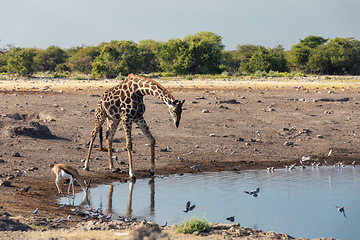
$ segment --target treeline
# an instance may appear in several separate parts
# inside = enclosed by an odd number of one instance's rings
[[[265,73],[274,72],[289,73],[294,72],[310,74],[343,75],[360,75],[360,41],[350,38],[334,38],[328,39],[317,36],[309,36],[303,39],[287,51],[280,45],[273,48],[248,44],[238,45],[234,51],[226,51],[222,41],[222,37],[211,32],[200,32],[193,35],[187,36],[183,39],[171,39],[166,42],[160,42],[152,40],[143,40],[138,43],[131,41],[112,41],[108,43],[103,42],[97,46],[82,46],[65,49],[55,46],[51,46],[46,49],[13,47],[9,46],[0,50],[0,73],[22,76],[27,76],[42,72],[50,73],[56,76],[68,76],[72,74],[89,74],[93,78],[114,78],[131,73],[154,73],[168,75],[215,74],[225,73],[229,75],[250,75],[261,72]]]

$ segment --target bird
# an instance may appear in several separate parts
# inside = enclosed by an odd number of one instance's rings
[[[259,196],[260,187],[259,189],[259,186],[256,190],[244,191],[245,193],[251,195],[255,198]]]
[[[117,162],[119,162],[119,160],[117,156],[113,156],[110,158],[112,158]]]
[[[54,221],[57,223],[62,223],[64,218],[62,217],[62,218]]]
[[[241,165],[238,166],[234,168],[236,168],[236,169],[240,171],[241,167]]]
[[[328,163],[324,158],[324,162],[327,166]]]
[[[182,157],[178,156],[178,160],[184,160]]]
[[[26,171],[18,169],[13,169],[17,171],[17,173],[16,177],[25,176],[26,176]]]
[[[328,157],[330,157],[332,153],[332,149],[330,149],[328,155]]]
[[[88,220],[89,219],[89,215],[87,215],[87,216],[81,219],[82,220]]]
[[[192,168],[197,171],[200,171],[200,164],[196,165],[194,165],[189,168]]]
[[[191,203],[189,200],[186,205],[186,209],[183,211],[186,213],[194,209],[195,207],[195,205],[191,205]]]
[[[355,132],[353,130],[349,131],[355,136],[356,136]]]
[[[267,171],[270,172],[274,172],[274,167],[267,167]]]
[[[22,192],[28,192],[30,188],[30,186],[26,187],[25,187],[20,190]]]
[[[63,210],[64,209],[66,205],[64,204],[60,206],[60,207],[58,208]]]
[[[301,160],[304,161],[308,161],[313,157],[311,156],[303,156]]]
[[[167,222],[164,223],[166,224],[159,226],[162,227],[166,227],[167,226]]]
[[[78,205],[76,208],[70,210],[72,211],[77,215],[80,213],[80,209]]]
[[[67,218],[68,221],[71,221],[71,215],[69,214]]]
[[[231,221],[229,222],[234,222],[235,218],[235,216],[231,216],[229,217],[228,217],[225,219]]]
[[[39,208],[36,208],[34,212],[31,214],[36,215],[38,212]]]
[[[216,149],[215,152],[217,153],[219,150],[220,149]]]
[[[306,166],[302,165],[298,167],[303,170],[304,169],[306,169]]]
[[[339,207],[335,205],[336,209],[337,208],[340,213],[343,213],[344,217],[347,217],[345,213],[344,207]]]
[[[353,168],[354,167],[355,167],[356,162],[354,160],[352,163]]]

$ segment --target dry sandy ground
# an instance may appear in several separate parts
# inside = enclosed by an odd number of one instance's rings
[[[354,161],[359,162],[359,107],[360,99],[358,78],[344,81],[339,80],[306,78],[294,80],[204,80],[186,81],[182,79],[161,82],[175,97],[186,100],[179,129],[173,126],[166,106],[150,95],[145,98],[146,110],[145,117],[156,140],[156,175],[180,174],[194,171],[189,167],[199,163],[202,171],[216,171],[233,170],[241,164],[241,169],[265,168],[269,166],[280,168],[291,163],[298,163],[302,156],[312,156],[311,162],[315,161],[324,164],[324,158],[330,163],[342,161],[349,165]],[[59,225],[53,224],[53,220],[72,213],[69,206],[60,211],[54,201],[61,195],[57,193],[51,168],[55,163],[64,163],[75,167],[85,179],[92,179],[92,185],[128,180],[128,165],[123,132],[120,128],[115,136],[114,150],[122,163],[114,165],[120,169],[120,173],[113,173],[108,170],[107,152],[93,150],[89,173],[82,170],[83,165],[82,161],[86,156],[92,128],[96,103],[103,91],[119,83],[115,81],[83,81],[39,79],[0,81],[0,175],[0,181],[4,186],[0,186],[1,195],[0,202],[1,210],[12,214],[8,217],[16,222],[29,224],[38,229],[47,229],[51,227],[72,228],[79,223],[81,217],[73,216],[74,221]],[[149,159],[150,151],[146,137],[134,125],[133,130],[134,170],[138,178],[148,177]],[[0,236],[29,238],[29,233],[2,232]],[[217,232],[210,236],[217,238],[241,238],[241,234],[225,236]],[[290,238],[286,235],[275,236],[264,235],[263,238]],[[17,176],[17,169],[26,170],[26,176]],[[183,238],[169,230],[170,238]],[[34,217],[32,213],[38,206],[39,214]],[[26,192],[21,190],[29,185],[30,189]],[[327,157],[330,149],[332,149],[331,157]],[[168,145],[172,149],[166,151]],[[253,234],[254,238],[261,237]]]

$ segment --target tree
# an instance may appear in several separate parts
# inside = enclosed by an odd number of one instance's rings
[[[218,73],[220,70],[219,65],[220,67],[222,56],[222,51],[224,46],[221,42],[221,37],[211,32],[200,32],[193,35],[186,36],[183,40],[177,39],[172,39],[162,45],[162,47],[159,56],[161,63],[161,67],[166,71],[178,74],[205,74]]]
[[[358,43],[351,38],[333,38],[325,45],[321,45],[316,48],[313,52],[308,61],[307,68],[312,72],[320,74],[341,74],[356,73],[359,69],[354,68],[354,66],[359,66],[359,52]]]
[[[288,54],[287,58],[292,69],[298,71],[307,71],[307,64],[310,57],[314,49],[315,49],[320,45],[326,44],[325,43],[329,40],[318,36],[308,36],[292,47]]]
[[[239,72],[245,71],[245,65],[249,62],[251,58],[257,50],[258,50],[264,47],[261,46],[246,44],[242,44],[244,45],[238,45],[236,46],[236,50],[234,51],[229,52],[223,51],[223,65],[225,65],[230,72],[234,72],[241,71]]]
[[[100,48],[91,46],[89,47],[85,47],[80,49],[72,56],[67,60],[68,66],[74,71],[78,71],[82,73],[91,73],[92,69],[92,63],[97,56],[99,56],[100,52]]]
[[[161,71],[160,61],[157,55],[159,52],[161,47],[161,43],[154,40],[148,39],[147,40],[143,40],[139,41],[138,47],[139,51],[139,55],[140,55],[143,61],[143,65],[141,71],[144,72],[150,73],[151,72],[157,72]]]
[[[254,73],[257,71],[263,71],[267,72],[271,71],[285,72],[288,70],[287,65],[287,63],[283,46],[280,45],[272,49],[259,46],[257,51],[256,52],[252,54],[252,56],[248,62],[244,64],[243,68],[246,72],[250,73]]]
[[[35,72],[35,69],[34,58],[36,55],[38,50],[34,48],[22,48],[16,47],[10,49],[7,64],[8,72],[10,73],[17,74],[21,76],[26,76],[30,75]]]
[[[66,55],[64,50],[57,46],[51,46],[44,50],[40,50],[36,56],[34,60],[38,67],[40,71],[50,71],[54,72],[56,68],[57,65],[61,64],[66,62]]]
[[[92,74],[97,75],[104,77],[112,78],[116,77],[120,74],[123,75],[127,75],[130,73],[135,73],[142,68],[142,60],[139,54],[137,44],[131,41],[116,41],[114,40],[107,44],[101,49],[100,55],[96,57],[92,64]]]

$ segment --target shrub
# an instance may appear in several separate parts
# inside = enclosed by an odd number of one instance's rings
[[[75,74],[77,75],[73,75],[72,78],[72,79],[77,80],[87,80],[90,78],[85,74]]]
[[[195,231],[202,232],[209,232],[210,230],[210,223],[206,221],[205,217],[204,217],[200,220],[198,220],[194,215],[193,217],[189,219],[184,223],[179,224],[181,225],[175,225],[175,231],[180,232],[178,233],[191,234],[195,232]]]

